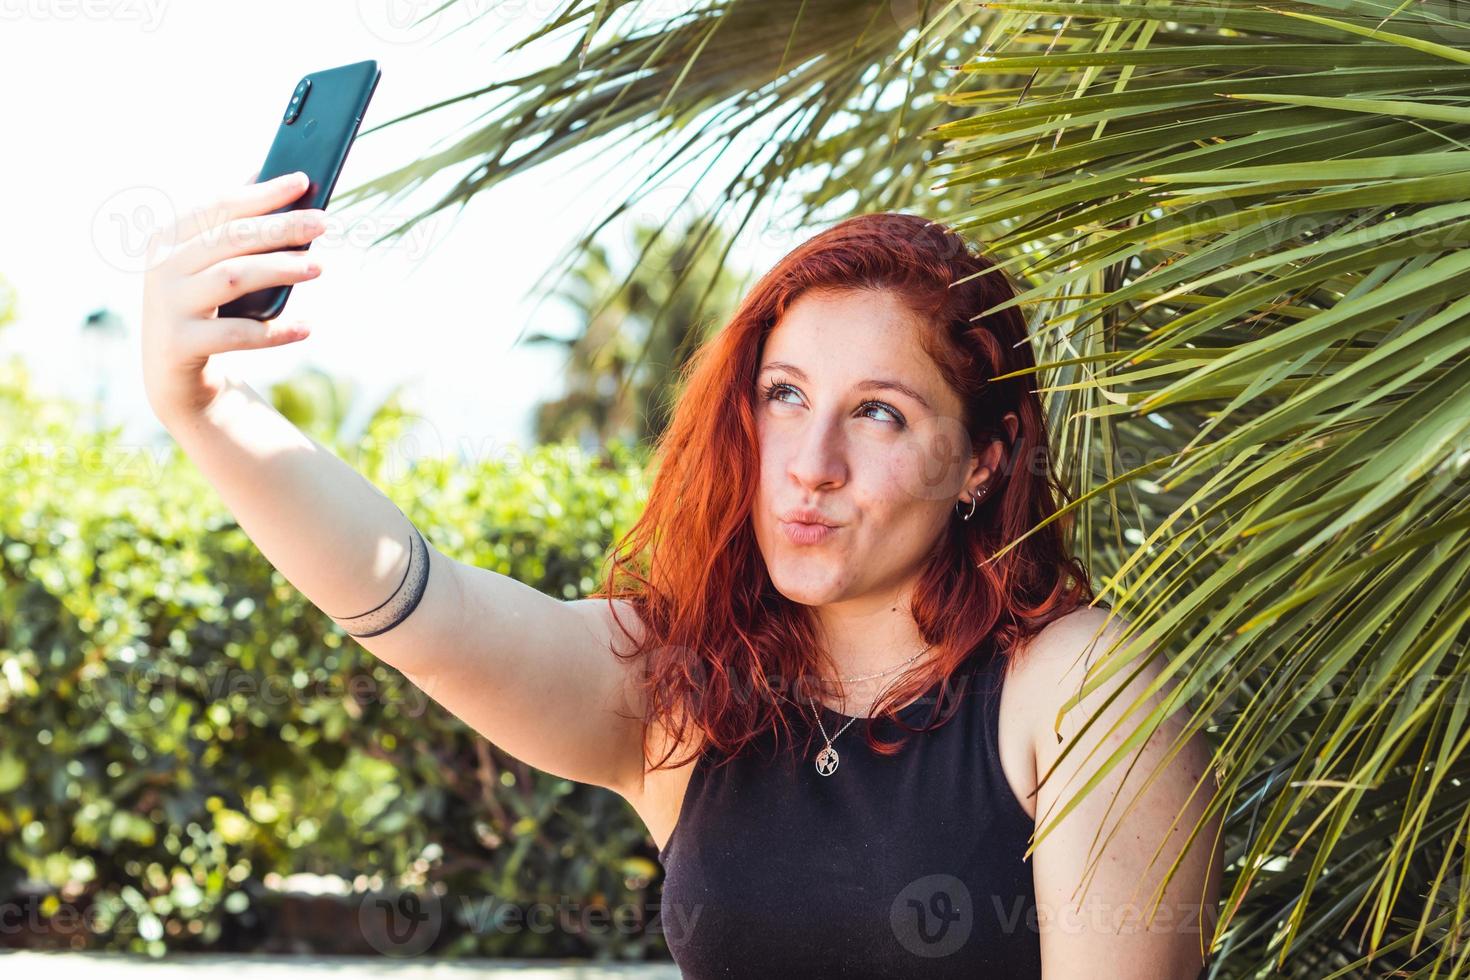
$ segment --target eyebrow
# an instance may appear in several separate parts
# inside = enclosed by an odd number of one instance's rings
[[[926,409],[933,410],[928,400],[912,387],[897,380],[876,378],[859,381],[855,387],[862,389],[878,389],[898,392],[916,401]],[[780,370],[791,374],[804,382],[809,380],[801,369],[787,362],[773,361],[765,364],[761,369],[762,373],[768,370]]]

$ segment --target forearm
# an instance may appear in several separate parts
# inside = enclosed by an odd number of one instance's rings
[[[376,608],[400,586],[409,561],[412,527],[394,503],[360,473],[296,427],[248,385],[232,379],[204,412],[163,421],[166,428],[216,491],[248,537],[276,569],[317,608],[338,620]]]

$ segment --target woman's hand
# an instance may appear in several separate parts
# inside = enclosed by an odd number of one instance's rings
[[[321,269],[304,251],[290,250],[290,246],[306,244],[325,231],[325,212],[316,208],[270,213],[298,199],[308,186],[306,175],[298,172],[233,189],[154,232],[148,245],[143,294],[142,353],[145,392],[151,409],[163,423],[204,412],[226,385],[211,355],[232,350],[278,346],[305,338],[310,332],[304,323],[217,317],[219,307],[240,296],[270,286],[292,284],[316,277]]]

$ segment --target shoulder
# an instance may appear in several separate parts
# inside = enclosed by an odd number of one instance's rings
[[[607,596],[597,596],[566,600],[566,605],[583,618],[591,629],[608,638],[618,637],[621,641],[620,646],[628,643],[625,630],[642,643],[646,638],[646,628],[634,602],[626,598],[611,598]]]
[[[1128,623],[1104,605],[1081,605],[1046,624],[1016,648],[1017,667],[1024,667],[1030,673],[1055,673],[1066,670],[1066,662],[1085,654],[1092,648],[1092,659],[1107,648],[1106,644],[1120,635]],[[1097,640],[1107,632],[1104,645],[1098,646]]]
[[[678,727],[671,718],[650,715],[645,684],[647,676],[650,632],[635,601],[622,597],[598,596],[569,600],[568,604],[583,618],[587,628],[600,643],[617,652],[617,662],[624,669],[625,700],[638,714],[644,724],[646,739],[643,778],[648,777],[647,760],[661,758],[670,749],[676,759],[702,743],[685,738],[684,743],[675,739],[672,731]]]
[[[1038,684],[1054,683],[1075,675],[1097,660],[1128,629],[1129,623],[1107,607],[1083,605],[1053,620],[1020,644],[1015,652],[1013,669],[1029,681],[1034,677]]]
[[[1094,712],[1109,704],[1116,713],[1157,681],[1164,665],[1151,645],[1141,645],[1135,625],[1106,606],[1081,606],[1049,623],[1017,648],[1010,681],[1025,691],[1021,699],[1031,708],[1033,744],[1043,751],[1056,744],[1058,735],[1072,732]],[[1121,654],[1110,659],[1104,674],[1096,668],[1112,653]],[[1063,715],[1075,719],[1070,726],[1063,723]],[[1126,692],[1127,698],[1115,696]]]
[[[1047,625],[1026,643],[1016,673],[1034,710],[1030,718],[1037,778],[1033,874],[1042,929],[1042,951],[1048,974],[1085,976],[1099,961],[1111,964],[1118,976],[1194,976],[1200,971],[1199,934],[1213,932],[1223,861],[1213,843],[1220,835],[1219,815],[1209,813],[1211,766],[1211,747],[1185,721],[1190,712],[1172,702],[1170,664],[1144,641],[1143,631],[1107,608],[1083,607]],[[1072,924],[1094,922],[1106,928],[1071,928]]]

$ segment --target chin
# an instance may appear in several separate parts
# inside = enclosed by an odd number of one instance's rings
[[[793,567],[796,563],[778,563],[769,568],[771,579],[777,591],[790,601],[809,606],[821,606],[840,598],[842,588],[837,576],[820,569],[809,567]]]

